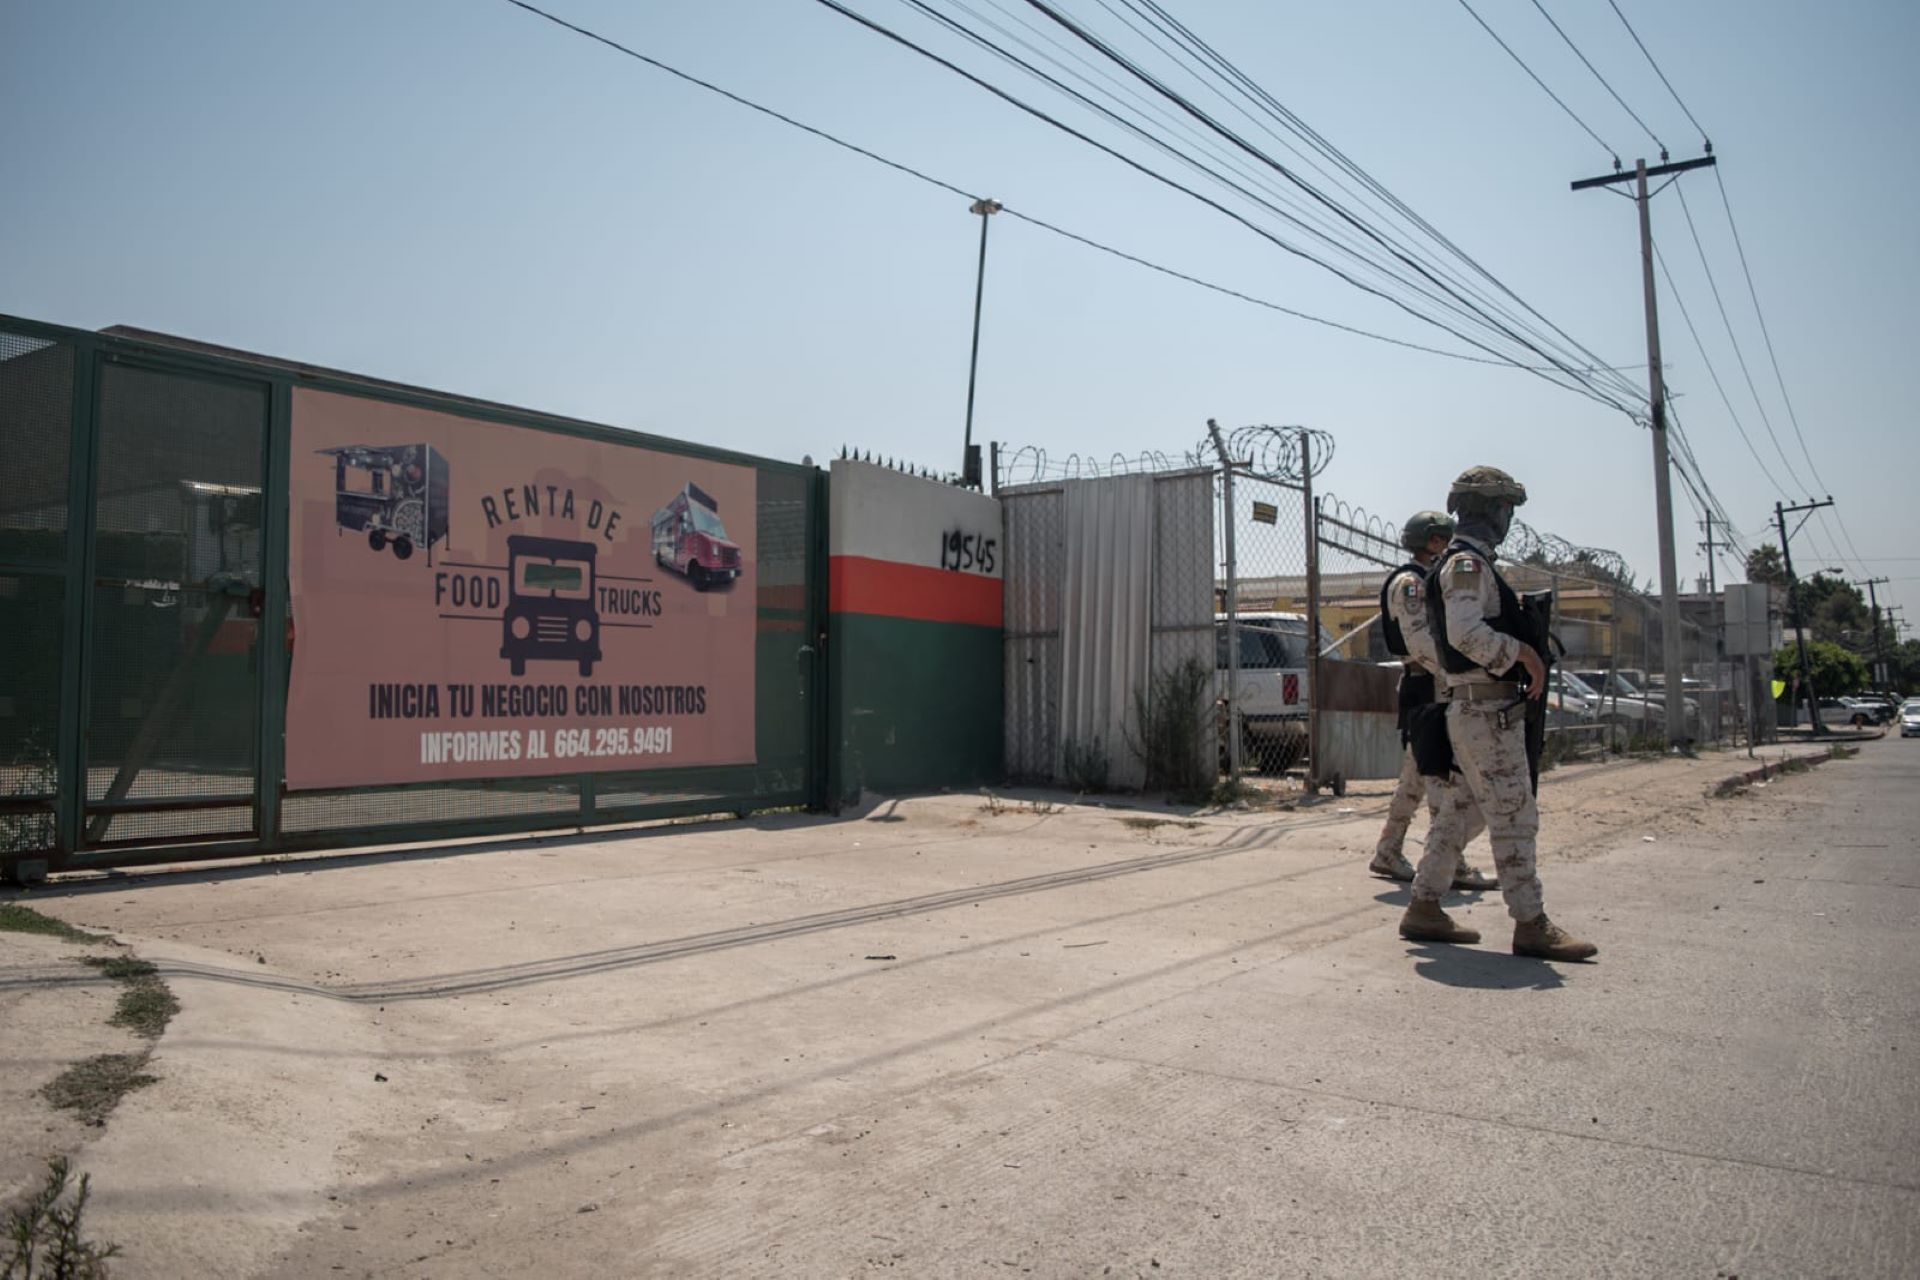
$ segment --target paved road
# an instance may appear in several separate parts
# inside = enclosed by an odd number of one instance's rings
[[[1599,964],[1555,967],[1484,948],[1411,947],[1391,932],[1405,893],[1363,875],[1378,796],[1266,823],[1152,827],[1103,813],[980,812],[958,800],[884,809],[859,823],[770,822],[496,852],[181,877],[45,900],[44,910],[132,935],[165,963],[186,1005],[158,1057],[163,1082],[136,1096],[89,1155],[100,1185],[99,1224],[147,1256],[140,1274],[492,1276],[978,1274],[1197,1276],[1901,1276],[1920,1268],[1920,852],[1920,744],[1891,740],[1732,800],[1702,801],[1702,784],[1728,767],[1667,762],[1574,772],[1548,784],[1548,908],[1604,946]],[[1496,898],[1466,912],[1498,945],[1505,922]]]

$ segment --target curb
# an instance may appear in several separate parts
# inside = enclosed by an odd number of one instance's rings
[[[1723,797],[1742,787],[1766,780],[1798,767],[1809,767],[1831,761],[1834,751],[1830,748],[1814,754],[1784,757],[1780,762],[1763,764],[1758,768],[1725,778],[1710,789],[1710,796]]]

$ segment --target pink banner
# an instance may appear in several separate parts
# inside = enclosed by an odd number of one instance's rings
[[[290,584],[294,626],[286,732],[286,778],[293,789],[754,762],[756,476],[752,468],[494,423],[362,397],[295,388],[291,423]]]

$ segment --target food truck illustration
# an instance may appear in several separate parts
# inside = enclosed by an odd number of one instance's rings
[[[426,548],[431,562],[431,548],[447,536],[449,469],[445,456],[429,444],[386,445],[347,445],[317,451],[333,457],[335,469],[335,518],[338,529],[366,533],[369,546],[377,552],[390,548],[399,560],[409,559],[417,548]]]
[[[717,501],[691,481],[651,518],[651,539],[656,562],[685,576],[700,591],[737,579],[741,572],[740,546],[729,538],[718,514]]]
[[[595,663],[603,657],[599,642],[600,621],[595,604],[595,546],[591,543],[527,535],[508,537],[508,596],[504,612],[501,657],[509,662],[513,676],[524,676],[528,660],[575,661],[581,678],[590,678]]]

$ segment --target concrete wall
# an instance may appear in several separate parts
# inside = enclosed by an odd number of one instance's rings
[[[829,517],[829,664],[831,672],[835,790],[841,800],[865,790],[882,793],[981,786],[1002,776],[1002,568],[1004,546],[1000,504],[992,497],[866,463],[841,460],[832,463]]]

